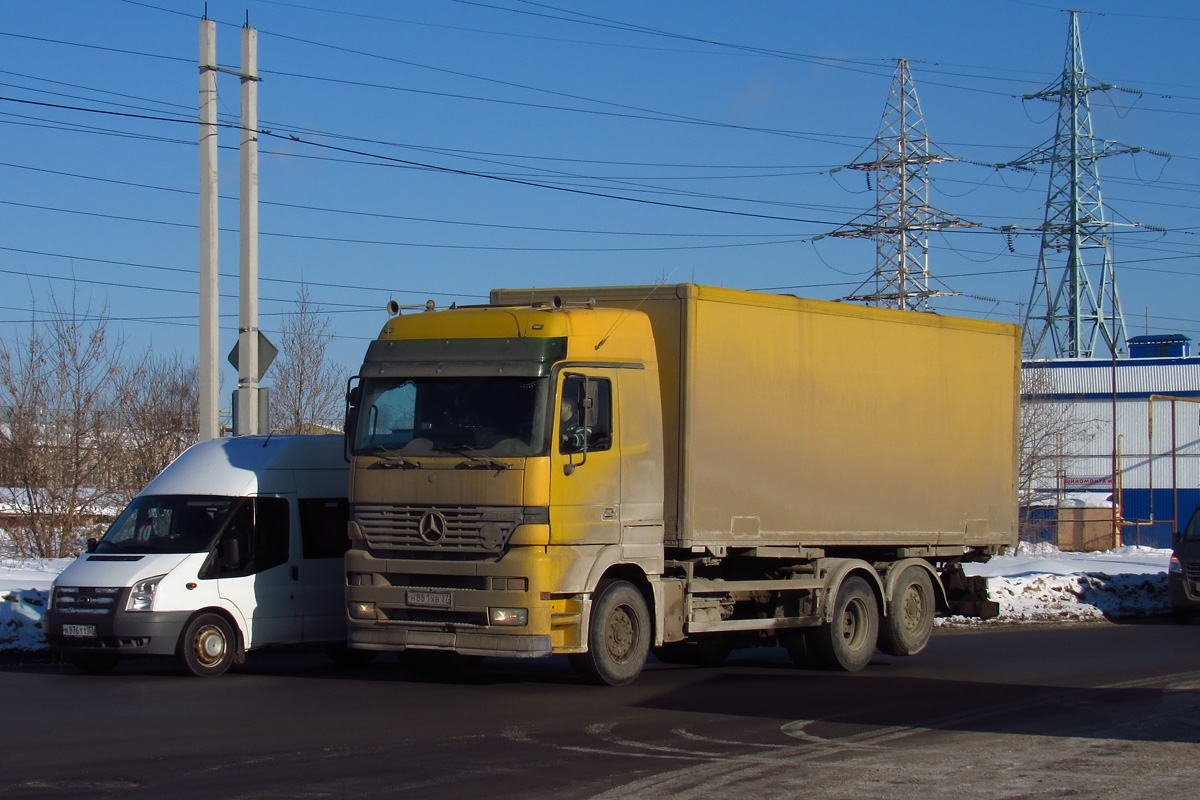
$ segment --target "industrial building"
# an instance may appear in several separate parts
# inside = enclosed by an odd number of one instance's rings
[[[1031,475],[1022,500],[1035,520],[1055,520],[1057,524],[1027,526],[1027,538],[1048,538],[1066,549],[1100,549],[1117,545],[1170,546],[1172,532],[1183,525],[1200,502],[1200,357],[1190,355],[1191,343],[1187,336],[1137,336],[1128,341],[1130,357],[1115,359],[1049,359],[1024,363],[1023,401],[1026,448],[1024,470]]]

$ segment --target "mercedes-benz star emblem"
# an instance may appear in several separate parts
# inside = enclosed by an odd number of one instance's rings
[[[445,537],[447,529],[447,521],[444,515],[436,511],[426,511],[419,520],[418,533],[422,540],[430,544],[437,544]]]

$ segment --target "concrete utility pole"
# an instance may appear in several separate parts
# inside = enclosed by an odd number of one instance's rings
[[[261,375],[259,359],[258,298],[258,182],[257,84],[257,31],[247,26],[242,29],[241,52],[241,110],[240,181],[240,251],[238,367],[239,375],[237,401],[238,434],[256,434],[260,432],[260,392],[258,384]]]
[[[200,26],[199,81],[199,146],[200,242],[199,269],[200,281],[198,389],[199,440],[220,438],[218,336],[219,328],[218,291],[218,223],[216,42],[214,21],[203,19]]]

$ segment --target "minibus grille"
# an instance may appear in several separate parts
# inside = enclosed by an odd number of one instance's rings
[[[123,589],[116,587],[81,587],[59,586],[54,589],[54,609],[61,613],[96,616],[113,614],[119,606]]]

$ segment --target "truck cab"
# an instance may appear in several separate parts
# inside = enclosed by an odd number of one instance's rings
[[[246,651],[269,646],[305,644],[343,645],[345,638],[342,560],[346,548],[347,472],[341,436],[271,436],[222,439],[198,443],[184,452],[131,501],[103,536],[62,572],[53,584],[46,624],[47,642],[86,673],[106,672],[124,656],[175,655],[189,674],[215,677],[243,659]]]

